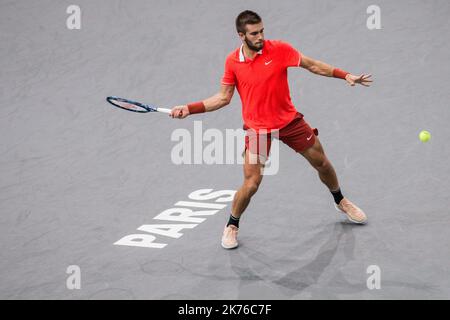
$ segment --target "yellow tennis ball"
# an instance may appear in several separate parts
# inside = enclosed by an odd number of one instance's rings
[[[419,139],[423,142],[428,142],[426,141],[430,140],[431,136],[430,132],[424,130],[422,131],[421,131],[419,135]]]

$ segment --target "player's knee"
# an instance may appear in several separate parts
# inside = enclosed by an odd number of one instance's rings
[[[260,180],[258,179],[247,179],[244,184],[244,186],[246,190],[249,195],[252,195],[256,193],[258,189],[260,184]]]
[[[330,170],[332,167],[332,166],[329,160],[325,157],[317,161],[316,161],[314,166],[316,170],[323,172],[326,171]]]

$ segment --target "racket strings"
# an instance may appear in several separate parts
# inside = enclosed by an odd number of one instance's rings
[[[148,112],[148,110],[142,106],[139,105],[128,101],[123,101],[120,99],[110,99],[112,103],[121,108],[133,111],[140,112]]]

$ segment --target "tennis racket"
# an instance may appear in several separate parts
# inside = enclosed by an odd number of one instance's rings
[[[163,108],[156,107],[138,102],[118,97],[114,96],[110,96],[105,99],[109,102],[109,103],[116,107],[126,110],[134,112],[142,113],[155,112],[160,112],[169,114],[171,113],[171,109]]]

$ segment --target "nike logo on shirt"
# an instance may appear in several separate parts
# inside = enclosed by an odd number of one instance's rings
[[[311,136],[307,138],[308,142],[312,137],[312,134]]]
[[[267,65],[271,63],[272,61],[271,59],[269,62],[265,62],[265,65]]]

